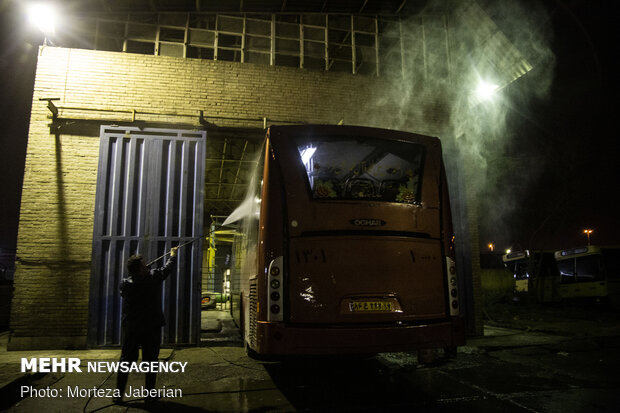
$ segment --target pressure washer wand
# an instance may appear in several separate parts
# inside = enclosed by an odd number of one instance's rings
[[[155,259],[147,264],[147,267],[149,267],[154,263],[162,259],[168,255],[170,254],[170,250],[159,257]],[[202,238],[199,236],[176,247],[178,249],[187,245],[191,244],[200,239]]]

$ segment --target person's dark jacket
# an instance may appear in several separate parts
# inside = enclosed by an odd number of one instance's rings
[[[164,266],[149,271],[148,275],[132,274],[122,280],[120,291],[123,298],[122,315],[122,322],[129,327],[141,328],[145,327],[162,326],[165,324],[165,319],[162,309],[161,299],[162,283],[171,272],[176,262],[176,256],[169,258]]]

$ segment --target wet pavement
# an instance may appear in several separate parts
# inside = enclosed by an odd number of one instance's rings
[[[113,405],[110,397],[91,397],[87,394],[72,394],[70,389],[114,389],[115,373],[54,373],[25,375],[18,372],[20,357],[79,357],[84,365],[90,360],[118,360],[119,350],[6,352],[6,334],[0,336],[0,368],[2,384],[1,410],[10,412],[149,411],[211,412],[368,411],[577,412],[617,412],[620,401],[620,381],[616,378],[620,363],[620,332],[613,316],[602,313],[604,320],[590,316],[567,324],[563,331],[547,331],[545,321],[536,325],[521,314],[514,320],[519,329],[511,328],[508,320],[503,320],[498,309],[485,328],[485,337],[470,338],[454,359],[440,357],[431,365],[419,363],[415,353],[386,353],[365,357],[311,357],[287,359],[279,362],[257,361],[246,356],[236,328],[226,311],[208,311],[203,322],[203,339],[201,347],[162,350],[161,359],[188,362],[185,373],[160,373],[157,386],[170,392],[170,396],[148,404],[140,397],[132,397],[124,405]],[[19,397],[23,386],[42,392],[56,389],[60,394],[56,397]],[[131,373],[128,385],[138,388],[143,385],[143,375]],[[525,326],[516,322],[529,321]]]

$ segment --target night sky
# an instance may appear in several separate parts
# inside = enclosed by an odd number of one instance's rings
[[[511,109],[508,116],[508,132],[510,141],[505,148],[506,154],[518,157],[523,167],[515,174],[508,170],[502,176],[515,207],[500,223],[482,224],[482,244],[495,241],[498,247],[545,249],[558,249],[587,244],[584,228],[593,228],[592,244],[609,245],[620,244],[620,222],[617,203],[620,174],[618,134],[611,125],[618,116],[610,96],[616,81],[611,77],[615,71],[612,60],[617,53],[617,31],[611,2],[583,1],[548,2],[553,30],[552,49],[555,55],[555,73],[550,95],[547,99],[524,100],[519,94],[508,92]],[[527,75],[510,86],[521,89],[519,82],[535,81],[536,77]],[[510,239],[505,239],[501,234],[509,234]]]
[[[520,87],[535,77],[526,75],[505,90],[510,107],[507,133],[511,140],[501,149],[502,155],[521,163],[515,174],[509,164],[498,163],[488,172],[496,178],[490,181],[488,193],[494,196],[482,199],[481,212],[493,209],[496,193],[513,203],[513,208],[494,219],[481,223],[481,245],[494,241],[498,248],[513,247],[556,249],[586,244],[583,228],[593,228],[592,244],[620,244],[620,221],[617,203],[620,180],[618,133],[611,126],[619,117],[610,93],[615,87],[616,68],[612,61],[618,50],[617,24],[611,1],[549,1],[544,3],[549,10],[554,38],[552,48],[556,58],[555,74],[550,97],[525,101],[510,89]],[[37,45],[41,40],[33,30],[29,30],[15,10],[16,1],[0,0],[0,85],[2,93],[0,111],[4,124],[1,130],[0,172],[2,192],[0,208],[0,247],[12,249],[16,246],[18,213],[36,61]]]
[[[0,89],[2,96],[0,100],[0,115],[4,124],[0,131],[0,174],[2,193],[0,207],[0,248],[15,249],[16,243],[18,217],[28,132],[29,116],[32,100],[37,53],[36,45],[41,40],[35,30],[30,30],[17,12],[16,1],[0,0]]]

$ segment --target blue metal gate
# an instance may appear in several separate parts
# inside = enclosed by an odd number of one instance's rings
[[[163,345],[198,344],[200,331],[200,299],[203,231],[204,173],[206,132],[200,131],[156,129],[142,129],[131,127],[101,126],[100,149],[93,240],[93,260],[90,290],[89,344],[95,346],[114,346],[120,344],[121,298],[119,292],[120,282],[125,274],[125,263],[131,254],[142,254],[147,262],[159,257],[171,248],[199,237],[197,241],[180,249],[176,270],[165,281],[161,298],[166,320],[163,336]],[[154,265],[162,265],[161,261]]]

